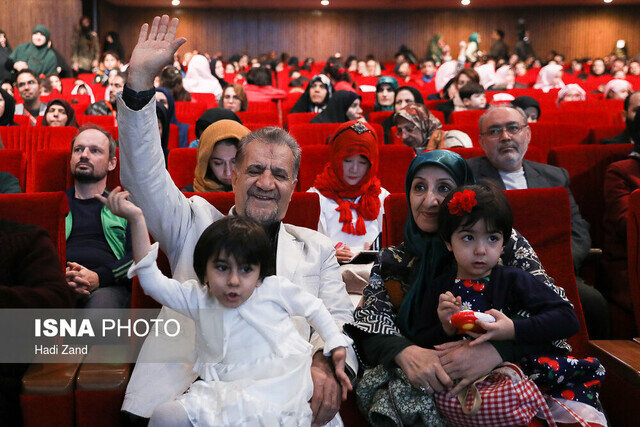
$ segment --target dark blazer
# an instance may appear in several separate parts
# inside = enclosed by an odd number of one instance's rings
[[[591,239],[589,233],[589,224],[581,217],[578,205],[577,205],[569,187],[569,177],[568,173],[565,169],[549,165],[523,160],[524,173],[528,188],[539,188],[564,187],[567,191],[569,195],[571,211],[571,242],[574,267],[578,269],[588,254],[591,244]],[[477,180],[483,178],[495,181],[500,187],[504,189],[504,184],[497,169],[492,165],[486,156],[468,159],[467,161]]]

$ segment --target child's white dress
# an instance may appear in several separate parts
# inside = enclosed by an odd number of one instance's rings
[[[178,400],[184,407],[193,425],[292,426],[309,426],[312,419],[312,413],[308,402],[312,396],[313,388],[310,371],[312,346],[296,331],[290,316],[304,316],[314,329],[318,331],[325,341],[324,353],[328,356],[335,347],[351,345],[351,340],[342,334],[321,301],[283,277],[271,276],[264,279],[262,283],[242,305],[232,309],[224,307],[196,279],[181,283],[163,275],[155,264],[158,249],[157,242],[146,257],[131,266],[129,276],[137,274],[144,291],[158,302],[194,319],[196,327],[196,348],[197,358],[193,369],[200,377]]]

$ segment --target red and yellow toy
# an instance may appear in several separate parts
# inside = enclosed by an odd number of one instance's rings
[[[459,334],[464,334],[468,332],[483,333],[487,331],[476,325],[476,321],[481,321],[491,323],[496,321],[494,317],[485,313],[467,310],[465,310],[457,313],[453,314],[450,320],[452,326],[453,326],[457,329]]]

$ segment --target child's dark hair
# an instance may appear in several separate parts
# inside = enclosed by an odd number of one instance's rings
[[[260,279],[264,278],[268,273],[273,271],[272,264],[273,255],[270,240],[262,224],[250,218],[234,216],[228,216],[215,222],[205,229],[195,246],[193,260],[193,266],[197,276],[201,283],[205,283],[207,264],[211,258],[219,256],[223,252],[228,256],[233,256],[238,265],[250,264],[260,266]]]
[[[459,187],[449,193],[440,206],[438,217],[438,230],[441,237],[444,241],[450,243],[452,234],[461,226],[473,227],[480,219],[484,220],[488,230],[491,232],[500,232],[503,237],[503,241],[507,242],[510,238],[513,225],[513,214],[509,203],[504,192],[491,182],[483,181],[475,185],[467,185]],[[472,190],[475,194],[475,199],[477,203],[471,208],[471,212],[460,215],[453,214],[450,209],[449,204],[455,195],[463,192],[465,190]]]
[[[485,90],[483,86],[477,83],[470,81],[459,89],[459,95],[461,99],[469,99],[472,95],[485,93]]]

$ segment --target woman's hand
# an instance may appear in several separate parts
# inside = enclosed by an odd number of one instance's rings
[[[468,332],[469,335],[475,338],[470,344],[471,347],[475,346],[490,340],[511,340],[515,338],[515,333],[513,321],[503,313],[495,309],[491,309],[485,313],[492,315],[497,321],[489,323],[477,320],[475,324],[486,331],[486,333],[479,334],[472,332]]]
[[[352,390],[352,386],[350,381],[345,371],[346,355],[346,351],[345,347],[339,347],[332,350],[332,358],[334,365],[335,373],[336,377],[342,388],[342,399],[344,402],[347,398],[347,393]]]
[[[453,327],[450,322],[451,316],[455,313],[459,312],[461,308],[461,297],[455,297],[449,290],[439,296],[439,304],[437,309],[437,313],[440,320],[447,335],[452,336],[456,333],[456,328]]]
[[[337,249],[336,250],[336,257],[339,263],[343,264],[349,262],[354,256],[353,252],[351,251],[350,247],[349,247],[345,245]]]
[[[395,361],[406,374],[410,383],[415,387],[421,389],[425,389],[426,392],[430,393],[443,391],[454,384],[443,368],[437,354],[434,350],[425,349],[415,345],[406,348],[395,357]]]
[[[461,380],[450,392],[453,396],[459,392],[479,378],[486,375],[503,361],[496,349],[489,343],[483,343],[479,345],[471,346],[469,341],[464,340],[447,343],[435,346],[437,356],[444,370],[452,380]]]

